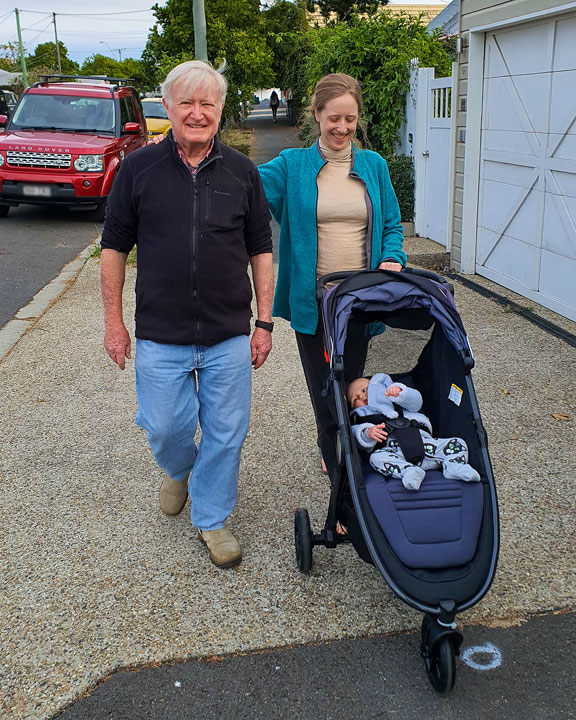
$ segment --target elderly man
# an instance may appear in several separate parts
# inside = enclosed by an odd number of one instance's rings
[[[236,502],[241,451],[248,430],[251,398],[251,372],[263,364],[271,349],[273,278],[270,215],[257,170],[249,158],[219,142],[217,134],[227,88],[225,79],[204,62],[190,61],[173,68],[162,85],[163,101],[173,128],[166,141],[130,154],[123,163],[110,198],[102,238],[101,281],[105,320],[105,350],[122,371],[131,355],[131,340],[121,315],[126,256],[137,245],[136,316],[136,384],[138,403],[137,424],[145,429],[156,461],[164,474],[159,495],[160,508],[167,516],[180,514],[190,494],[191,520],[213,563],[222,569],[240,564],[243,549],[224,525]],[[252,289],[247,272],[250,262],[257,304],[257,319],[250,339]],[[198,423],[202,432],[199,444],[194,443]]]

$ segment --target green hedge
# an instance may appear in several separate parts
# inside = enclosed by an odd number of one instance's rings
[[[399,204],[402,222],[408,222],[413,221],[414,217],[415,184],[414,181],[414,168],[413,157],[406,155],[399,155],[386,158],[390,174],[392,184],[394,188]]]

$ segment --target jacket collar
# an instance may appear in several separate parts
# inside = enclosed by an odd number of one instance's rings
[[[213,161],[213,160],[222,158],[221,144],[217,135],[214,138],[214,143],[211,151],[207,157],[203,159],[198,167],[198,171],[207,164]],[[183,164],[180,158],[176,142],[173,136],[172,128],[170,129],[164,142],[168,141],[169,148],[172,154],[178,162]]]
[[[327,162],[321,151],[319,144],[319,137],[314,144],[309,147],[311,162],[317,174]],[[350,172],[358,172],[362,163],[360,155],[357,148],[352,143],[352,160]]]

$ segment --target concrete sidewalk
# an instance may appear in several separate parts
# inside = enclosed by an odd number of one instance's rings
[[[324,522],[328,498],[327,482],[319,470],[313,420],[292,332],[283,320],[276,323],[273,355],[254,376],[253,417],[241,467],[240,498],[230,523],[245,548],[245,560],[238,568],[224,572],[210,565],[185,513],[173,519],[163,516],[156,505],[160,477],[142,432],[133,423],[136,405],[132,362],[123,374],[109,361],[102,348],[102,323],[97,260],[89,259],[72,286],[19,341],[0,364],[1,483],[0,622],[2,626],[0,716],[16,720],[50,718],[116,670],[179,660],[417,629],[422,617],[397,600],[375,569],[359,561],[351,547],[315,551],[313,573],[303,577],[294,566],[292,510],[307,505],[315,529]],[[476,358],[474,381],[489,441],[499,495],[502,532],[500,561],[495,583],[485,599],[459,619],[466,624],[508,624],[538,612],[569,606],[574,600],[574,486],[575,348],[491,300],[456,282],[456,300]],[[293,128],[264,119],[271,126],[255,133],[256,153],[265,137],[270,157],[294,138]],[[443,252],[428,241],[408,239],[410,263]],[[576,325],[536,306],[535,311],[576,335]],[[132,317],[134,271],[128,271],[125,317]],[[397,356],[406,351],[406,338],[397,339]],[[502,293],[497,285],[474,279]]]

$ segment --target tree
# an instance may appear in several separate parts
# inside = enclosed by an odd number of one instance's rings
[[[258,0],[206,0],[205,7],[206,15],[208,55],[213,67],[219,67],[225,58],[228,64],[226,75],[229,85],[225,111],[226,117],[236,119],[241,116],[244,103],[251,101],[255,88],[267,86],[273,82],[272,55],[266,44]],[[153,5],[157,21],[150,34],[142,57],[150,77],[157,83],[163,81],[168,71],[178,63],[194,58],[194,34],[192,4],[189,0],[168,0],[164,6]]]
[[[267,39],[268,46],[273,56],[272,66],[275,76],[275,85],[284,91],[291,90],[291,110],[293,118],[297,118],[300,113],[307,96],[306,59],[312,50],[311,32],[306,13],[304,0],[293,2],[286,0],[279,0],[262,13]]]
[[[58,72],[58,67],[56,45],[54,42],[47,42],[38,45],[35,49],[33,54],[26,58],[27,69],[45,68],[52,73]],[[68,51],[65,45],[60,41],[58,42],[59,50],[61,70],[62,74],[79,74],[79,65],[67,57]]]
[[[307,7],[312,13],[317,5],[322,16],[328,21],[333,13],[336,15],[338,22],[348,21],[359,14],[364,14],[373,15],[377,11],[379,7],[387,5],[389,0],[307,0]]]
[[[120,67],[120,63],[112,58],[102,54],[97,53],[85,59],[81,68],[80,75],[96,76],[100,75],[112,77],[121,77]]]
[[[100,54],[94,54],[85,60],[81,68],[81,75],[102,75],[110,77],[125,78],[132,78],[136,87],[143,91],[149,89],[144,62],[130,58],[128,58],[120,62],[108,56]]]
[[[409,87],[410,64],[413,59],[418,59],[421,67],[435,67],[437,77],[449,75],[451,70],[450,58],[438,38],[428,34],[418,17],[393,16],[385,11],[371,18],[355,18],[351,22],[324,27],[313,34],[314,47],[307,66],[308,81],[311,86],[326,73],[344,72],[356,78],[362,85],[364,105],[363,116],[367,130],[367,140],[374,149],[386,155],[392,154],[398,131],[405,116],[406,97]]]
[[[19,55],[17,44],[10,42],[6,44],[0,45],[0,69],[11,72],[18,72],[20,68]]]

